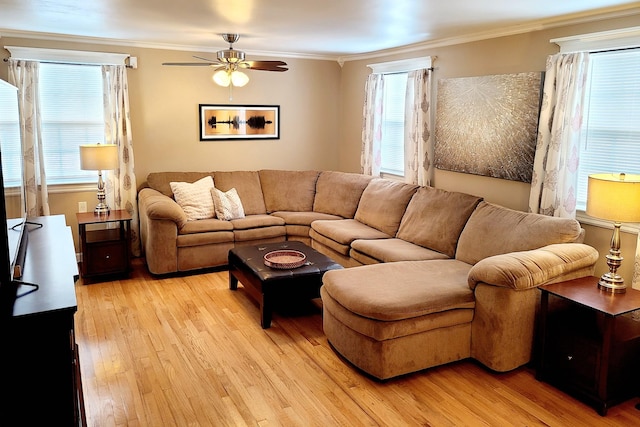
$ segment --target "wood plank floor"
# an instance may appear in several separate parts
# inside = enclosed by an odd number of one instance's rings
[[[333,351],[323,333],[320,309],[310,305],[296,313],[275,313],[271,329],[260,328],[258,307],[241,286],[235,292],[228,289],[227,271],[158,279],[150,276],[140,260],[135,260],[131,279],[84,285],[81,279],[76,286],[78,301],[76,328],[88,425],[97,427],[118,426],[623,426],[640,425],[640,411],[635,409],[636,398],[610,409],[606,417],[546,384],[537,381],[532,370],[525,367],[506,374],[496,374],[471,361],[462,361],[384,382],[373,380],[356,370]]]

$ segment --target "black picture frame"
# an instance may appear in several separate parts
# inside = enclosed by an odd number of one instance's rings
[[[280,105],[236,105],[214,104],[199,104],[199,115],[200,141],[241,140],[271,140],[280,138]]]

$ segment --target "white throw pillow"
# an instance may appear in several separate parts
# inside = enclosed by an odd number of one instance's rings
[[[244,210],[240,199],[235,188],[230,189],[226,192],[223,192],[215,188],[211,188],[211,196],[214,202],[215,213],[218,219],[225,220],[244,218],[245,216]]]
[[[181,207],[185,213],[188,220],[192,220],[205,219],[214,217],[214,207],[210,192],[214,185],[212,176],[207,176],[193,183],[179,182],[170,182],[170,186],[174,195],[175,200]]]

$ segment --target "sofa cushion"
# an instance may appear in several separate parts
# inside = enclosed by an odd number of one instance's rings
[[[323,287],[331,297],[346,309],[363,317],[377,320],[392,321],[412,318],[454,309],[472,309],[475,305],[473,293],[467,283],[467,276],[471,266],[456,260],[432,260],[428,261],[408,261],[368,265],[325,273],[323,277]]]
[[[364,190],[373,177],[355,173],[350,173],[331,171],[322,171],[319,176],[316,185],[316,193],[313,206],[313,211],[340,216],[344,218],[353,218],[357,209],[360,199]]]
[[[261,185],[267,213],[271,213],[277,211],[312,211],[314,202],[316,182],[319,174],[319,171],[297,171],[275,170],[260,170],[259,173]]]
[[[320,220],[339,220],[344,218],[334,215],[318,212],[300,212],[280,211],[271,213],[271,215],[284,219],[285,223],[288,225],[301,225],[310,226],[313,221]]]
[[[194,182],[206,176],[214,176],[209,172],[153,172],[148,174],[147,179],[147,183],[149,187],[156,190],[169,197],[173,198],[174,196],[169,182]]]
[[[234,230],[242,230],[260,228],[264,227],[279,226],[284,226],[285,222],[280,218],[269,215],[263,214],[258,215],[248,215],[243,218],[234,219],[230,220]]]
[[[474,264],[483,259],[496,255],[512,252],[536,249],[550,244],[576,242],[581,239],[582,231],[579,222],[575,219],[552,217],[540,214],[522,212],[482,201],[474,211],[467,222],[460,236],[455,258],[466,263]]]
[[[412,243],[441,252],[449,257],[454,257],[459,236],[471,214],[482,198],[459,192],[451,192],[431,187],[421,187],[416,191],[408,205],[399,227],[397,237]]]
[[[225,192],[234,187],[242,203],[245,215],[266,214],[266,209],[259,175],[257,171],[216,171],[213,176],[216,188]]]
[[[369,183],[363,192],[356,212],[354,218],[360,222],[377,229],[391,237],[395,236],[398,230],[402,217],[411,198],[419,186],[381,178],[374,178]]]
[[[371,264],[370,259],[379,262],[416,261],[420,260],[437,259],[446,259],[451,258],[444,254],[397,238],[391,239],[386,239],[366,240],[362,239],[356,240],[351,243],[352,250],[350,252],[351,257],[365,264]]]
[[[210,191],[214,204],[215,215],[218,219],[225,220],[244,218],[245,214],[242,203],[235,188],[229,190],[225,192],[213,187]]]
[[[181,235],[203,233],[222,231],[233,231],[233,225],[228,221],[222,220],[215,218],[210,218],[197,221],[188,221],[184,227],[180,228],[178,234]]]
[[[311,224],[311,228],[317,233],[343,245],[350,245],[355,239],[381,239],[390,238],[391,236],[384,233],[375,228],[373,228],[354,219],[346,219],[342,220],[321,220],[315,221]]]
[[[214,187],[214,183],[211,176],[206,176],[192,183],[184,182],[170,182],[170,186],[174,195],[176,201],[184,211],[188,220],[195,220],[211,218],[214,216],[214,203],[211,195],[211,191]]]

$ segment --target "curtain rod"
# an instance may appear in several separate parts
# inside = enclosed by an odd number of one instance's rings
[[[76,62],[55,61],[45,60],[36,60],[32,62],[36,62],[50,64],[70,65],[91,66],[114,65],[119,65],[117,64],[100,64]],[[122,64],[127,68],[133,69],[138,68],[128,64]],[[8,63],[10,58],[3,58],[3,62]]]

